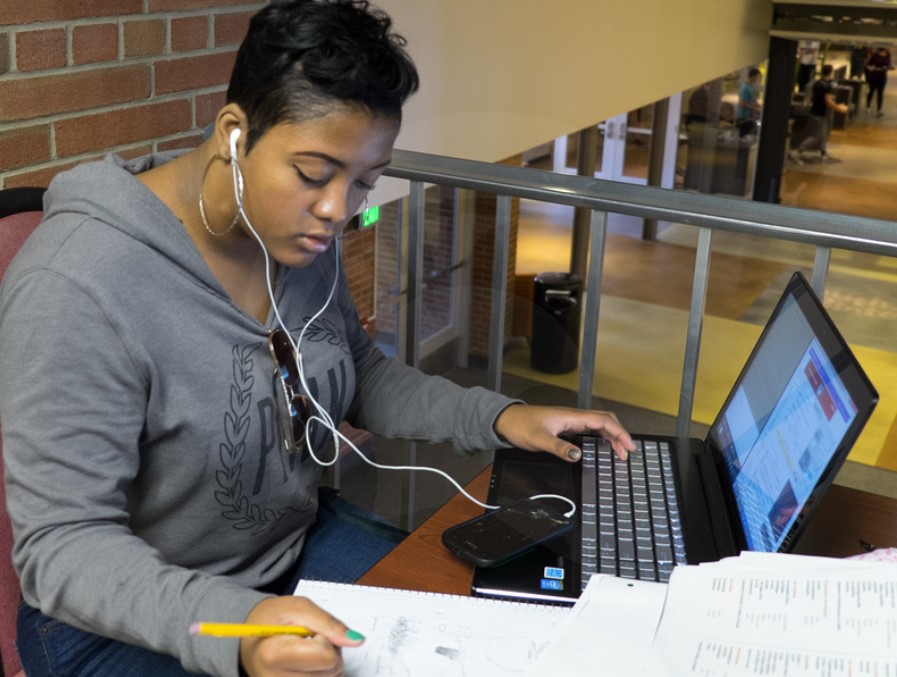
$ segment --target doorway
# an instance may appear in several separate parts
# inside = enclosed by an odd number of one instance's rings
[[[655,105],[649,104],[609,119],[598,124],[596,165],[595,178],[644,185],[648,184],[648,171],[654,125]],[[675,182],[676,158],[678,147],[681,94],[670,96],[662,153],[663,167],[660,186],[673,189]],[[553,146],[553,172],[575,174],[577,170],[576,152],[578,133],[555,138]]]

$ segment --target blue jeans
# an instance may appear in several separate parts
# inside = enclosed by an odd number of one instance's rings
[[[194,674],[187,672],[176,658],[80,630],[46,615],[22,602],[18,610],[17,627],[17,646],[25,672],[30,677],[187,677]],[[382,528],[366,526],[367,516],[339,498],[322,500],[316,524],[310,529],[297,567],[277,581],[265,587],[265,591],[277,594],[291,594],[299,579],[308,578],[346,582],[353,582],[391,550],[402,536],[398,531],[384,524]]]

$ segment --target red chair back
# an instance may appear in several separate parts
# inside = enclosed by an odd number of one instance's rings
[[[19,583],[11,562],[12,540],[11,526],[6,509],[5,486],[3,480],[2,445],[2,436],[0,436],[0,657],[2,661],[2,674],[12,677],[17,677],[21,670],[21,666],[15,646],[16,616],[20,593]],[[0,280],[4,274],[9,264],[24,242],[41,220],[43,212],[29,211],[0,218]]]

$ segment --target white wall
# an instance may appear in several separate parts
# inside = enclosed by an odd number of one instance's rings
[[[406,108],[404,127],[396,147],[494,162],[563,135],[767,58],[772,0],[376,0],[392,16],[397,30],[408,38],[408,48],[421,73],[422,87]]]

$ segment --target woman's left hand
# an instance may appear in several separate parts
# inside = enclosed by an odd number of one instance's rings
[[[631,437],[612,412],[597,411],[568,408],[514,404],[501,411],[494,424],[495,432],[513,446],[530,451],[546,451],[568,461],[579,461],[582,451],[574,444],[559,437],[560,435],[595,434],[609,441],[618,457],[625,460],[629,451],[635,451],[635,446]]]

